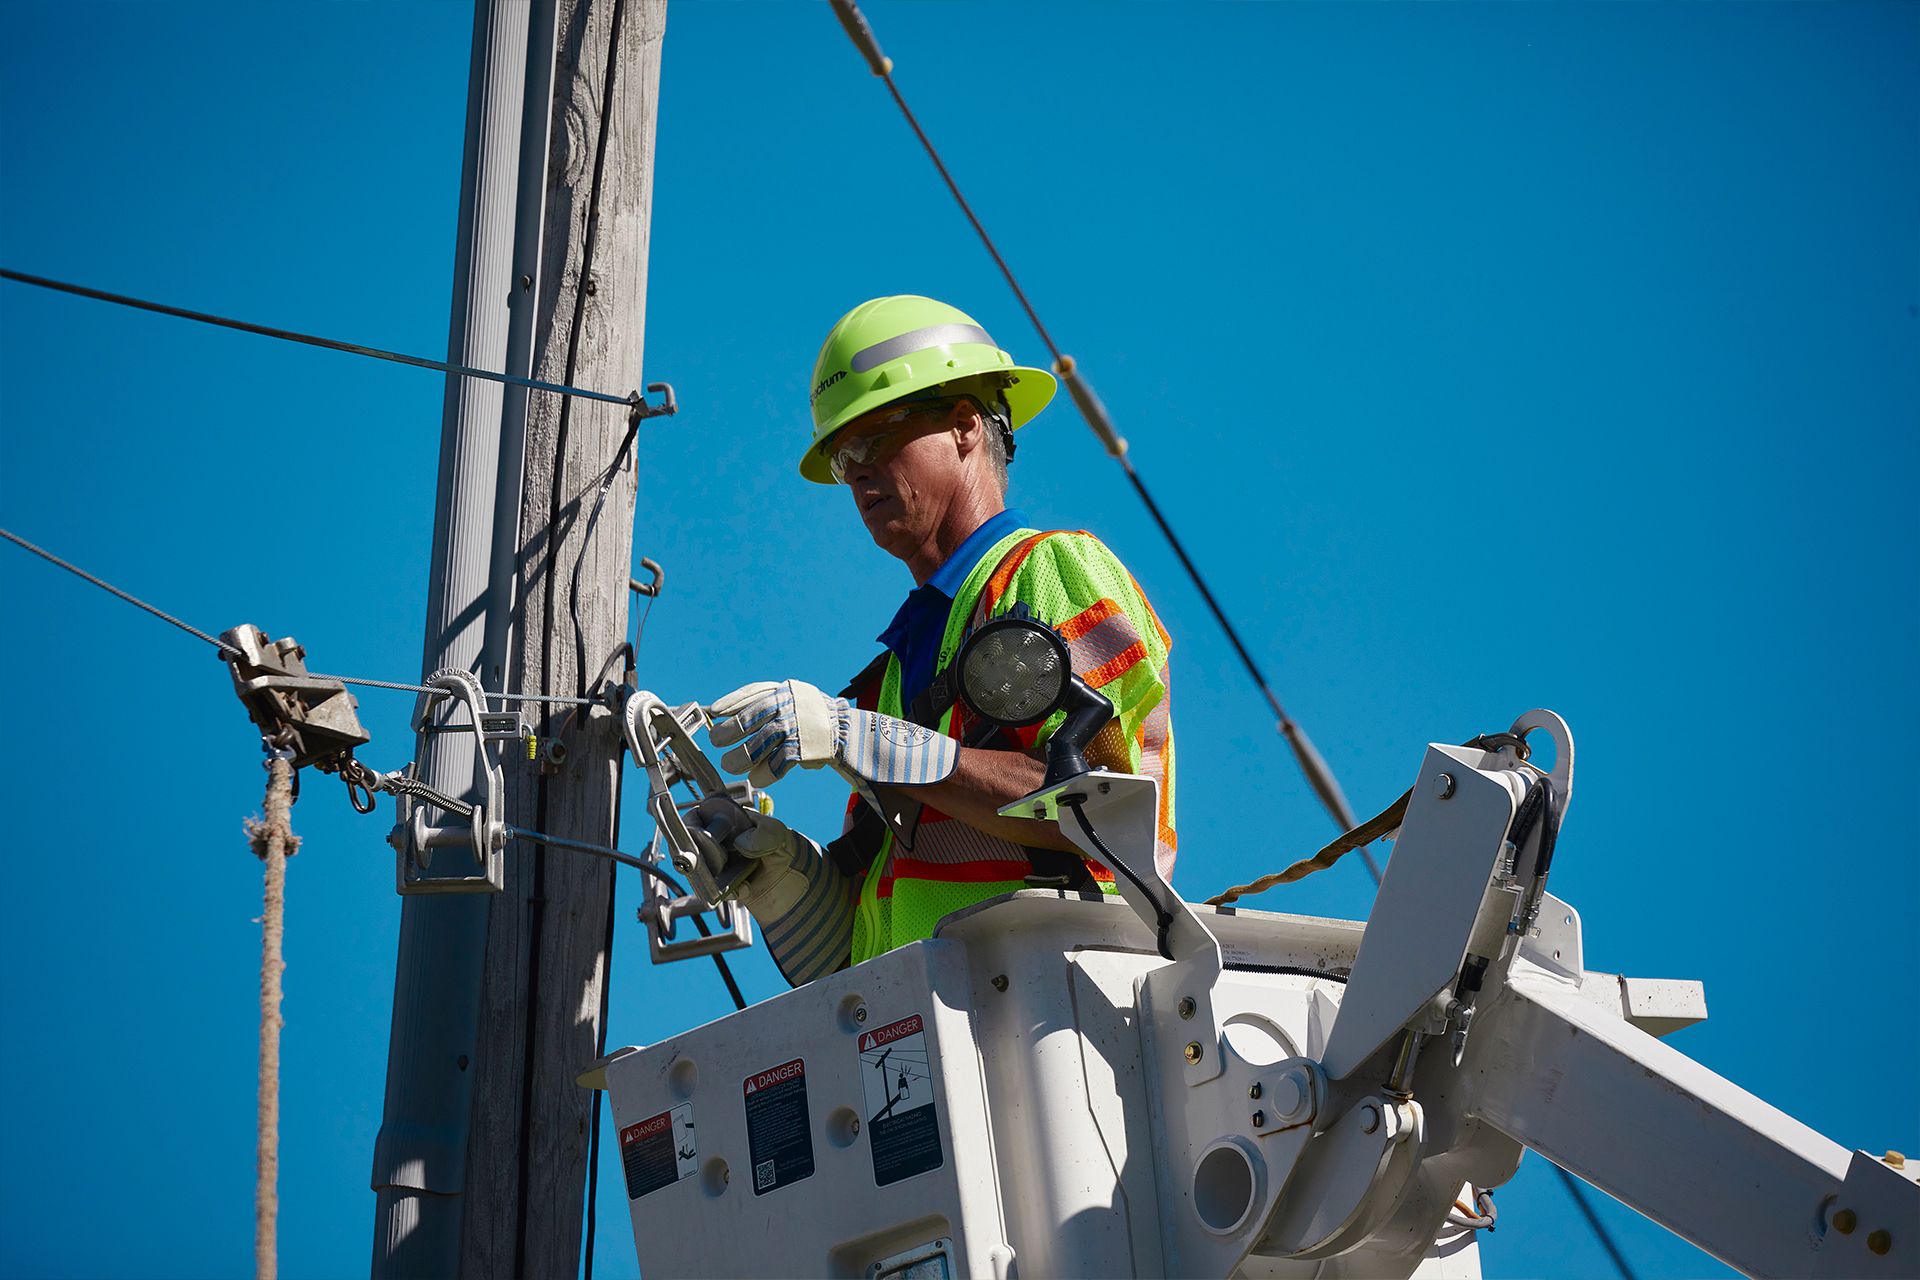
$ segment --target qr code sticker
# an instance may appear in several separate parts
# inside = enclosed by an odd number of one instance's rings
[[[771,1159],[760,1162],[755,1168],[755,1181],[756,1191],[763,1191],[771,1187],[775,1180],[775,1162]]]

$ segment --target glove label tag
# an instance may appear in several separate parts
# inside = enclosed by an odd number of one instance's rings
[[[754,1193],[759,1196],[813,1175],[814,1166],[804,1060],[798,1059],[749,1075],[742,1084]]]
[[[620,1150],[630,1200],[638,1198],[692,1175],[697,1167],[697,1151],[691,1103],[686,1101],[660,1114],[619,1130]]]
[[[859,1035],[860,1068],[876,1185],[883,1186],[942,1167],[943,1157],[935,1104],[933,1078],[922,1015],[917,1014]]]

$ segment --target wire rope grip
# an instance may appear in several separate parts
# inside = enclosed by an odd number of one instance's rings
[[[747,808],[770,813],[769,797],[744,782],[727,782],[693,740],[692,733],[710,727],[706,714],[697,701],[672,708],[652,692],[637,690],[627,697],[621,719],[626,743],[648,780],[647,807],[657,826],[651,857],[665,860],[688,880],[689,894],[673,896],[649,876],[639,918],[648,928],[650,959],[656,964],[753,946],[752,915],[741,903],[724,901],[730,883],[723,880],[724,866],[714,864],[695,838],[683,813],[710,795],[726,795]],[[722,929],[709,936],[675,939],[675,922],[713,910]],[[672,788],[683,783],[695,794],[685,803],[676,801]]]
[[[480,683],[469,671],[450,668],[434,672],[424,683],[431,691],[419,694],[411,721],[423,756],[429,734],[474,733],[472,797],[451,808],[420,792],[426,788],[395,788],[396,822],[388,838],[397,855],[396,880],[399,893],[499,892],[503,885],[503,851],[507,840],[499,743],[524,743],[527,733],[520,712],[489,712]],[[471,869],[461,860],[433,868],[435,850],[464,850],[472,860]],[[409,765],[404,775],[412,779],[414,766]]]
[[[351,757],[353,750],[371,740],[356,715],[357,702],[340,680],[311,675],[305,666],[305,649],[290,635],[275,642],[255,626],[244,624],[224,632],[219,638],[221,658],[229,665],[235,691],[264,740],[288,752],[294,770],[313,764],[327,772],[338,772]]]

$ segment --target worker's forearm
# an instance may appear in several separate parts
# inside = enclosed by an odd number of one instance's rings
[[[1051,822],[1000,817],[999,808],[1039,788],[1045,776],[1044,763],[1020,752],[961,747],[954,772],[941,782],[914,788],[915,796],[942,812],[988,834],[1023,845],[1075,852],[1077,847]]]

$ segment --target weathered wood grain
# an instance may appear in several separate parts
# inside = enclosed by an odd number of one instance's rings
[[[595,1056],[613,864],[517,841],[510,847],[504,892],[491,900],[478,1061],[466,1175],[462,1270],[468,1277],[576,1274],[593,1096],[573,1079]],[[643,347],[655,118],[666,0],[562,0],[535,378],[605,389],[634,389],[644,384]],[[626,432],[626,413],[620,407],[535,394],[529,407],[526,478],[519,517],[520,575],[510,674],[514,689],[582,693],[626,635],[635,476],[629,465],[617,471],[590,542],[586,527],[600,476]],[[613,843],[620,763],[618,728],[610,713],[553,707],[543,712],[542,739],[557,733],[568,755],[557,772],[510,771],[508,810],[519,825],[601,845]],[[622,28],[589,263],[589,222],[603,99],[616,9]],[[569,598],[575,565],[581,558],[579,601]]]

